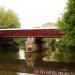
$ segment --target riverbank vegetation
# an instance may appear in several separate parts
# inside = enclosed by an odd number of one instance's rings
[[[0,7],[0,29],[10,29],[14,28],[12,29],[16,28],[20,28],[20,21],[17,15],[17,14],[14,13],[13,10],[9,9],[5,9],[4,7]],[[15,45],[16,48],[16,45],[24,45],[25,39],[26,38],[14,38],[10,37],[12,38],[0,38],[0,47],[3,46],[1,47],[6,46],[11,46]]]
[[[72,61],[70,62],[75,61],[75,0],[67,0],[66,6],[62,15],[58,20],[57,23],[58,29],[63,31],[65,34],[63,37],[58,39],[57,41],[57,39],[53,40],[55,39],[50,39],[49,37],[48,42],[50,46],[54,46],[55,47],[51,47],[49,50],[49,52],[46,58],[43,59],[49,61],[54,61],[52,60],[57,61],[67,61],[65,62]],[[54,50],[51,50],[52,49]]]
[[[71,48],[73,48],[74,47],[75,49],[75,0],[67,0],[67,2],[65,10],[62,16],[62,17],[59,18],[57,22],[58,28],[62,30],[63,32],[64,30],[65,35],[64,36],[61,40],[61,42],[64,42],[64,44]]]

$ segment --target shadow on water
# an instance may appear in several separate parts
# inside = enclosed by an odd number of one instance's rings
[[[6,60],[18,59],[19,55],[18,56],[19,47],[2,47],[4,48],[0,48],[0,59],[8,59]]]
[[[13,60],[18,59],[19,55],[18,56],[19,47],[12,47],[6,46],[8,47],[5,46],[3,47],[1,47],[0,50],[0,58],[1,62],[2,60],[6,60],[2,63],[4,63],[10,60],[12,61]],[[0,69],[0,75],[17,75],[17,72],[5,71],[1,71]],[[9,63],[8,62],[8,64],[9,64]]]

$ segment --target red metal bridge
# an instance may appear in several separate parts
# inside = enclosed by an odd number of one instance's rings
[[[62,37],[64,33],[60,30],[56,29],[1,29],[0,32],[0,37],[44,37],[57,38],[55,37],[59,38]]]
[[[75,75],[75,62],[55,62],[57,61],[53,62],[43,62],[43,61],[39,64],[37,65],[39,66],[33,66],[35,67],[28,66],[25,60],[9,60],[9,61],[1,59],[0,64],[0,70],[4,71],[8,71],[11,72],[9,71],[16,72],[29,73],[33,74],[34,72],[34,74],[49,75]],[[5,29],[1,29],[0,32],[0,37],[45,37],[58,38],[62,37],[64,34],[61,30],[55,29],[34,29],[32,30],[33,29],[26,30],[13,29],[15,30],[8,29],[4,30]],[[40,62],[39,60],[38,62]]]

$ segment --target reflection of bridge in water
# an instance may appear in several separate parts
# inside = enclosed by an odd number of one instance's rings
[[[38,65],[33,67],[27,66],[27,63],[26,65],[25,60],[14,60],[10,61],[12,60],[6,61],[8,60],[1,60],[0,63],[0,70],[9,71],[15,72],[13,71],[18,72],[26,73],[30,73],[34,74],[32,73],[36,74],[49,75],[75,75],[75,63],[71,62],[66,63],[68,62],[43,62],[39,64]],[[4,63],[2,62],[4,61]]]
[[[25,52],[25,55],[26,59],[24,60],[5,60],[1,59],[0,64],[0,70],[11,71],[19,72],[30,73],[45,75],[75,75],[75,63],[73,62],[54,62],[50,61],[52,62],[47,62],[42,60],[43,56],[43,53],[45,52],[41,51],[39,52]],[[35,29],[31,30],[0,30],[0,37],[5,37],[3,38],[8,37],[31,37],[29,38],[34,37],[37,39],[36,42],[40,36],[40,38],[47,37],[54,38],[58,38],[62,37],[63,34],[62,31],[55,29]]]

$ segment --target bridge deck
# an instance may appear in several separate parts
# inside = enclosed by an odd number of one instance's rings
[[[22,30],[15,30],[17,29],[13,30],[9,29],[11,30],[0,30],[0,37],[50,37],[55,38],[55,37],[59,38],[60,37],[63,35],[63,32],[57,29],[36,29]]]

